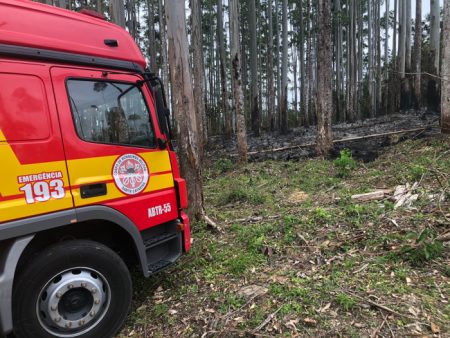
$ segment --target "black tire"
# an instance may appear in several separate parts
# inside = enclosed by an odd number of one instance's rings
[[[13,295],[13,310],[14,332],[18,338],[76,337],[89,338],[113,337],[122,326],[130,309],[132,293],[132,284],[130,274],[126,266],[120,257],[110,249],[102,244],[87,240],[72,240],[59,243],[46,248],[29,261],[15,281]],[[63,295],[48,297],[48,305],[56,299],[62,308],[58,307],[58,313],[72,314],[67,311],[80,311],[73,308],[85,303],[83,309],[93,307],[95,297],[102,297],[101,308],[97,308],[97,312],[91,311],[97,314],[89,324],[80,325],[81,319],[77,324],[80,328],[63,329],[56,326],[55,320],[46,315],[45,311],[41,311],[43,300],[47,298],[47,291],[55,285],[65,289],[74,288],[70,291],[64,291]],[[84,282],[85,288],[62,284],[60,276],[71,281],[71,275],[77,284],[76,275],[81,274],[77,271],[83,271],[83,276],[89,276],[88,272],[103,287],[97,295],[91,295]],[[47,304],[48,314],[53,314]],[[68,320],[65,315],[61,315],[64,320]],[[59,277],[59,284],[55,284]]]

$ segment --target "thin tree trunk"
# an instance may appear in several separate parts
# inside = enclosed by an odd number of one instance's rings
[[[282,60],[281,83],[281,121],[280,128],[282,134],[286,134],[288,130],[287,111],[287,72],[288,50],[288,43],[287,39],[288,35],[287,28],[287,0],[283,0],[282,5]]]
[[[317,105],[317,152],[321,155],[327,155],[333,147],[332,138],[331,123],[333,106],[332,93],[332,48],[330,43],[332,36],[331,32],[332,28],[331,20],[332,16],[331,8],[332,4],[331,0],[319,0],[318,25],[321,29],[318,33],[318,44],[320,47],[318,50],[318,71],[317,88],[318,92]]]
[[[420,109],[422,105],[421,94],[421,72],[422,50],[422,1],[416,1],[416,17],[415,21],[414,54],[414,90],[414,101],[415,109]]]
[[[369,0],[368,3],[368,53],[369,59],[368,74],[369,84],[368,82],[369,90],[369,103],[370,101],[369,110],[369,115],[371,118],[375,117],[375,108],[373,104],[374,100],[374,58],[373,35],[373,5],[371,0]]]
[[[304,27],[304,13],[303,6],[299,6],[300,14],[300,51],[299,49],[300,57],[300,69],[301,83],[300,108],[302,123],[305,124],[305,105],[307,98],[306,85],[305,87],[306,79],[305,67],[304,44],[305,40]]]
[[[149,43],[148,53],[149,57],[150,69],[152,72],[156,74],[158,69],[156,61],[157,48],[156,47],[155,29],[154,24],[155,20],[154,19],[154,11],[155,9],[153,0],[147,0],[148,18]]]
[[[384,94],[384,98],[383,102],[384,104],[383,111],[384,109],[384,114],[388,114],[389,90],[389,35],[389,24],[390,0],[386,0],[385,5],[385,35],[384,58]]]
[[[450,68],[450,1],[444,1],[444,5],[443,30],[442,34],[443,38],[443,49],[442,72],[442,78],[444,79],[441,83],[442,88],[441,99],[441,131],[446,134],[450,134]]]
[[[275,113],[275,93],[273,71],[274,67],[273,56],[273,30],[272,7],[272,0],[268,0],[268,22],[269,26],[268,31],[269,29],[268,53],[267,78],[268,84],[268,91],[269,89],[268,98],[268,111],[269,127],[272,132],[275,128],[275,119],[274,121]]]
[[[259,101],[258,96],[258,64],[257,47],[256,24],[256,15],[255,0],[248,0],[249,4],[249,14],[250,36],[250,62],[251,84],[250,82],[251,90],[251,113],[252,129],[255,136],[260,136],[261,116],[260,110],[258,105]]]
[[[124,28],[126,27],[125,13],[125,9],[124,5],[123,0],[110,0],[110,8],[111,18],[114,23]]]
[[[168,69],[167,43],[166,35],[165,12],[162,0],[158,1],[159,25],[160,35],[161,53],[161,57],[162,79],[165,88],[169,87],[168,83],[169,78]],[[202,60],[203,70],[203,74],[204,72],[203,58]]]
[[[169,59],[171,78],[173,84],[174,108],[179,125],[179,156],[181,167],[188,184],[188,196],[190,204],[188,210],[188,215],[194,219],[204,218],[203,193],[201,174],[202,170],[199,153],[198,126],[195,104],[193,99],[194,95],[190,70],[188,44],[185,23],[185,6],[184,2],[174,1],[167,1],[166,8],[169,49]]]
[[[236,132],[239,157],[239,163],[247,163],[247,143],[246,128],[244,106],[244,96],[242,87],[241,66],[240,41],[240,32],[239,23],[238,6],[239,0],[230,0],[230,30],[231,50],[232,72],[234,99],[236,114]]]
[[[412,34],[411,15],[411,1],[405,1],[406,11],[406,35],[405,58],[405,69],[406,73],[411,73],[411,55],[412,57],[411,48],[411,38]],[[410,108],[411,94],[411,76],[407,76],[404,81],[404,102],[405,108]]]
[[[430,13],[431,19],[430,46],[431,51],[432,73],[438,76],[440,75],[440,0],[430,0],[431,14]],[[428,94],[427,96],[430,108],[434,110],[438,110],[438,106],[436,103],[439,97],[439,84],[434,78],[429,80],[428,89]]]
[[[228,106],[227,79],[226,65],[224,33],[223,20],[223,9],[222,0],[217,0],[217,23],[218,39],[219,49],[220,67],[221,89],[221,102],[222,112],[224,116],[224,129],[226,138],[230,138],[232,134],[233,130],[232,125],[232,119],[231,112]]]
[[[192,20],[192,31],[193,61],[194,97],[197,126],[199,133],[199,156],[202,161],[204,156],[205,134],[204,130],[205,108],[204,102],[205,90],[205,78],[203,52],[203,38],[201,21],[201,11],[200,0],[191,0]]]
[[[401,109],[405,108],[404,105],[404,94],[405,96],[404,89],[405,74],[406,56],[406,20],[407,16],[406,9],[406,0],[399,0],[400,8],[399,18],[400,16],[399,25],[399,35],[398,58],[398,69],[400,76],[400,97]]]

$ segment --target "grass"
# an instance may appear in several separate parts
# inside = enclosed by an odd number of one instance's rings
[[[238,167],[229,160],[221,159],[206,170],[205,198],[208,215],[217,220],[224,229],[223,233],[212,233],[202,224],[192,224],[194,242],[190,253],[184,256],[175,267],[148,280],[135,273],[135,301],[132,313],[120,337],[164,336],[197,337],[261,335],[287,337],[295,335],[360,337],[371,336],[379,328],[379,335],[390,336],[392,331],[395,336],[432,335],[431,323],[439,328],[441,336],[450,335],[450,278],[448,245],[438,240],[438,236],[449,230],[450,196],[450,138],[439,137],[404,142],[388,149],[374,162],[363,164],[354,160],[348,152],[341,154],[338,160],[307,159],[297,162],[273,162],[251,163],[244,167]],[[395,210],[392,201],[386,200],[364,203],[353,203],[350,195],[420,181],[418,189],[419,198],[412,208]],[[266,292],[256,297],[241,295],[240,290],[249,285],[265,286]],[[366,299],[389,308],[401,315],[395,315],[370,305]],[[269,319],[257,333],[253,331]],[[436,196],[446,196],[441,202]]]

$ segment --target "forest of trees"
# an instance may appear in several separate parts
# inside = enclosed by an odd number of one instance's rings
[[[320,40],[323,24],[319,18],[321,1],[309,0],[255,0],[237,1],[235,10],[231,0],[190,0],[185,2],[185,19],[188,37],[197,110],[203,114],[203,136],[222,134],[228,139],[238,131],[237,123],[240,106],[236,104],[233,77],[233,38],[238,39],[244,112],[246,124],[256,137],[262,131],[279,131],[285,134],[292,127],[316,125],[318,104],[318,58],[324,42]],[[324,18],[331,23],[331,39],[324,44],[332,50],[332,122],[351,122],[404,110],[427,108],[436,112],[440,109],[441,27],[441,9],[439,0],[420,1],[398,0],[327,0],[331,8],[331,17]],[[82,8],[96,9],[109,19],[126,28],[141,47],[152,71],[158,73],[167,85],[169,77],[167,45],[167,28],[164,14],[173,1],[153,0],[45,0],[50,4],[75,10]],[[430,13],[422,20],[422,5],[429,2]],[[414,5],[415,17],[411,14]]]
[[[160,76],[167,89],[168,99],[175,111],[174,123],[179,125],[180,138],[190,142],[188,130],[195,130],[194,150],[198,152],[198,158],[186,159],[199,170],[204,148],[211,136],[220,135],[226,140],[237,139],[240,162],[247,162],[247,133],[257,137],[263,132],[288,133],[292,128],[317,126],[317,149],[319,154],[326,154],[332,147],[331,125],[336,123],[357,121],[408,110],[439,112],[443,106],[441,126],[444,132],[450,132],[450,110],[446,91],[440,89],[448,87],[449,67],[442,57],[450,57],[450,46],[444,42],[450,38],[444,32],[449,26],[442,8],[448,8],[448,1],[371,0],[185,0],[85,0],[46,0],[41,2],[73,10],[94,9],[110,20],[127,29],[141,48],[148,61],[149,69]],[[178,74],[170,74],[175,67],[188,67],[182,79],[191,78],[191,84],[176,84]],[[180,107],[178,95],[186,95],[190,97],[187,107]],[[171,45],[178,44],[177,51],[171,51]],[[199,180],[201,173],[197,173],[192,179]],[[422,7],[430,11],[425,16]],[[186,61],[182,51],[186,48]],[[195,199],[201,199],[201,193]]]

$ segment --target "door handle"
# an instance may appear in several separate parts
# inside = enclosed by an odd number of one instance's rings
[[[106,183],[95,183],[97,184],[93,184],[85,185],[81,186],[80,189],[81,198],[86,199],[84,198],[89,198],[106,195],[107,193],[107,188]]]

